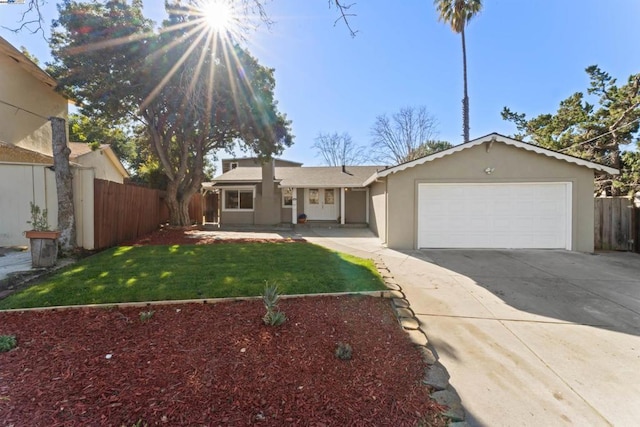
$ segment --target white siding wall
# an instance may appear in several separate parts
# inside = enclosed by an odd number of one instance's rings
[[[30,220],[30,202],[32,201],[42,208],[48,209],[48,218],[50,226],[57,227],[57,197],[54,172],[43,165],[7,164],[0,164],[0,246],[27,246],[29,242],[23,233],[32,227],[26,222]]]

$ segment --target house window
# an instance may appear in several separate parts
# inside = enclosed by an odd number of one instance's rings
[[[308,198],[309,204],[314,205],[320,204],[319,203],[319,189],[309,189],[308,192]]]
[[[283,188],[282,191],[282,206],[285,207],[292,207],[293,205],[293,192],[294,192],[293,188]]]
[[[335,202],[335,198],[334,189],[325,189],[324,192],[324,203],[327,204],[333,205]]]
[[[254,209],[253,205],[254,195],[253,189],[225,189],[224,192],[224,204],[223,209],[226,210],[252,211]]]

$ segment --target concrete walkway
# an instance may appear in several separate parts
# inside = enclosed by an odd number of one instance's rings
[[[32,269],[31,262],[31,256],[29,251],[19,251],[11,249],[0,248],[0,280],[5,279],[10,274],[15,272],[28,271]]]
[[[368,230],[316,229],[301,233],[308,241],[363,257],[380,256],[401,285],[439,357],[451,376],[450,382],[458,392],[467,413],[467,423],[478,426],[637,425],[640,418],[640,256],[628,253],[616,253],[592,255],[562,251],[525,251],[437,250],[400,252],[383,248]]]

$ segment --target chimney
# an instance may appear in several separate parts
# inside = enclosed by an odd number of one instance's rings
[[[346,168],[344,164],[342,166],[342,172],[345,173],[346,173]]]

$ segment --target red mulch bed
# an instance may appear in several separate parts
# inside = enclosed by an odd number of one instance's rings
[[[283,426],[447,425],[440,413],[443,409],[429,398],[429,390],[421,383],[426,367],[418,350],[399,326],[388,300],[362,296],[312,297],[282,300],[280,306],[288,320],[277,328],[262,324],[264,309],[260,300],[197,304],[159,305],[144,307],[73,309],[58,311],[0,312],[0,334],[17,335],[18,347],[0,355],[0,424],[4,426],[132,426],[140,420],[140,425],[193,426]],[[147,244],[171,243],[180,244],[185,236],[183,230],[166,230],[155,237],[147,236]],[[350,343],[354,356],[348,361],[339,360],[334,353],[338,342]],[[139,313],[151,310],[155,312],[149,320],[142,322]]]

